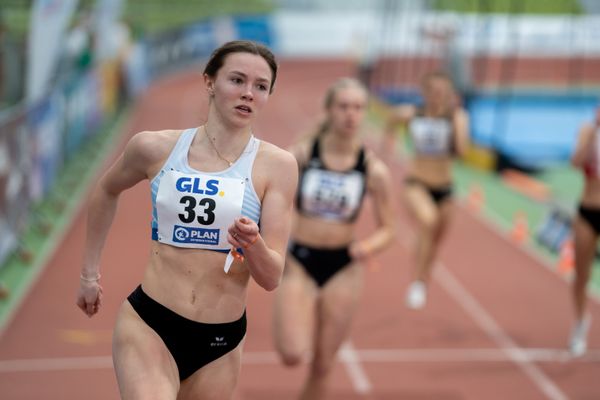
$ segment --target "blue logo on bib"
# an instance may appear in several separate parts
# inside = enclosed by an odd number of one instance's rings
[[[218,245],[220,232],[219,229],[210,229],[190,227],[175,225],[173,233],[173,242],[180,243],[207,244],[205,245]]]
[[[176,188],[179,192],[201,194],[212,196],[212,195],[216,195],[219,191],[218,186],[220,182],[216,179],[210,179],[206,181],[204,185],[202,185],[201,178],[197,177],[180,177],[176,183]]]

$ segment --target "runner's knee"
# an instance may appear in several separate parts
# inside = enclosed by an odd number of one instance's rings
[[[315,357],[312,365],[311,372],[314,376],[323,377],[327,376],[332,369],[334,364],[334,358],[319,357]]]
[[[304,359],[304,355],[302,351],[297,350],[285,349],[279,349],[279,355],[281,360],[285,366],[293,367],[301,364]]]

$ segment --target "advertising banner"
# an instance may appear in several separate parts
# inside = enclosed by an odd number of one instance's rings
[[[55,93],[38,102],[35,106],[31,108],[28,114],[28,120],[30,129],[32,154],[31,178],[29,183],[32,200],[37,201],[41,200],[49,191],[55,183],[58,172],[63,163],[64,158],[63,154],[62,137],[64,125],[63,114],[63,106],[62,97],[57,93]]]
[[[95,55],[100,60],[112,60],[116,59],[124,40],[128,40],[121,24],[120,19],[122,13],[124,2],[123,0],[97,0],[94,12],[95,20]]]
[[[262,16],[241,16],[233,18],[233,22],[236,34],[238,39],[250,40],[259,42],[271,48],[273,47],[275,42],[272,27],[270,21],[270,17],[266,16]]]
[[[101,78],[97,68],[75,77],[66,83],[63,90],[65,109],[65,117],[64,144],[65,158],[69,159],[72,154],[80,148],[86,137],[96,132],[102,121],[102,101]]]
[[[34,102],[46,93],[60,57],[63,53],[64,37],[66,30],[77,5],[77,0],[34,0],[31,7],[30,31],[28,41],[28,56],[26,82],[26,98],[28,102]]]
[[[26,225],[29,213],[30,198],[28,185],[31,169],[31,146],[29,140],[30,136],[27,127],[26,115],[23,109],[9,114],[4,118],[0,115],[0,266],[18,245],[18,239]]]
[[[213,24],[208,22],[202,22],[183,28],[174,30],[158,35],[149,37],[146,42],[146,59],[151,79],[155,79],[167,73],[181,68],[194,63],[209,55],[212,50],[216,47],[216,41],[214,37]]]

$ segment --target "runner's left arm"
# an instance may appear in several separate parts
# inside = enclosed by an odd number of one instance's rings
[[[255,223],[244,217],[237,219],[229,230],[229,240],[232,245],[243,248],[244,256],[247,265],[253,278],[260,286],[269,291],[274,290],[280,283],[283,271],[287,245],[291,227],[293,201],[298,179],[298,168],[296,160],[290,153],[278,148],[272,149],[266,162],[269,175],[267,186],[261,204],[260,233]]]
[[[390,172],[386,165],[379,159],[374,158],[369,161],[367,180],[367,187],[372,199],[377,228],[373,233],[366,238],[355,242],[350,247],[350,253],[353,258],[358,259],[365,258],[381,251],[391,244],[396,235],[396,213],[394,207],[394,198],[392,181]]]
[[[458,108],[454,113],[453,121],[455,136],[455,144],[456,154],[460,157],[464,156],[468,150],[470,138],[469,125],[469,120],[468,113],[462,108]]]

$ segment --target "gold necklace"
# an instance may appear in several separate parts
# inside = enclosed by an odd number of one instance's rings
[[[206,136],[209,141],[209,142],[219,158],[227,163],[230,168],[233,164],[234,163],[228,160],[220,154],[220,153],[213,142],[213,140],[210,136],[206,128],[206,125],[204,125],[204,129]]]

